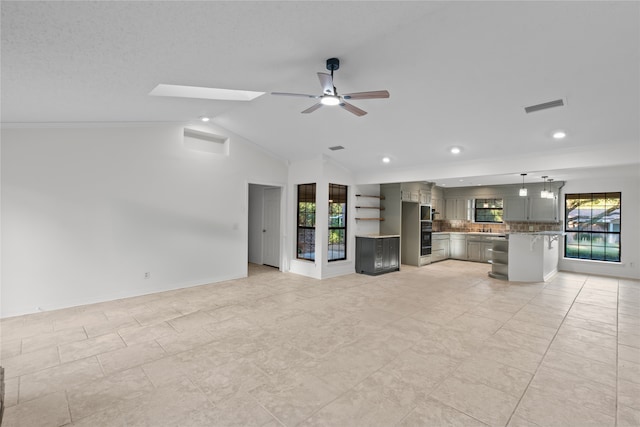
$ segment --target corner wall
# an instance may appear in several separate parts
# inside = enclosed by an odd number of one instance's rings
[[[288,189],[291,196],[287,203],[287,213],[289,234],[293,237],[289,242],[291,255],[290,266],[290,272],[318,279],[323,279],[348,274],[355,273],[355,234],[377,234],[379,230],[379,224],[366,226],[356,223],[356,199],[355,194],[362,189],[379,191],[379,186],[375,185],[356,187],[351,173],[324,155],[314,159],[295,162],[289,166],[289,185]],[[348,185],[347,244],[347,260],[327,262],[328,237],[328,199],[330,183]],[[316,220],[315,261],[300,260],[296,258],[296,247],[297,220],[296,216],[297,190],[298,184],[316,183]]]
[[[0,317],[5,317],[126,297],[243,277],[247,274],[248,239],[247,182],[287,183],[287,165],[239,136],[212,127],[209,131],[230,137],[228,155],[189,150],[183,144],[183,127],[176,125],[139,126],[65,129],[2,129],[2,273]]]

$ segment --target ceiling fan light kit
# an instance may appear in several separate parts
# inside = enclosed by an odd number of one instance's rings
[[[329,106],[334,106],[340,104],[340,100],[339,97],[331,95],[323,95],[320,101],[321,104]]]
[[[326,68],[331,71],[331,74],[319,72],[317,74],[323,90],[323,95],[313,95],[293,93],[277,92],[272,92],[272,95],[287,96],[306,97],[318,100],[318,103],[302,111],[303,114],[307,114],[317,110],[324,105],[329,106],[339,106],[357,116],[365,116],[367,112],[345,101],[354,99],[356,100],[389,98],[389,92],[385,90],[364,92],[359,92],[339,95],[333,81],[333,75],[334,71],[338,70],[340,65],[338,58],[330,58],[326,60]]]

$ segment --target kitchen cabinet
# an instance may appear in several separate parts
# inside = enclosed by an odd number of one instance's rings
[[[533,196],[527,197],[513,196],[505,199],[504,214],[504,218],[505,222],[516,221],[557,222],[559,217],[557,199],[545,199]]]
[[[400,239],[396,236],[356,236],[356,272],[369,275],[377,275],[400,270]]]
[[[536,198],[532,197],[530,200],[530,214],[529,218],[531,221],[544,222],[558,222],[558,204],[556,198],[550,199]]]
[[[430,204],[431,200],[431,196],[429,192],[419,191],[401,190],[401,200],[404,202],[414,202],[422,204]]]
[[[420,192],[419,190],[419,203],[422,204],[431,204],[431,193],[427,192],[421,190]]]
[[[450,258],[454,259],[463,260],[467,260],[467,239],[466,235],[462,234],[450,234],[450,245],[449,249],[450,251]]]
[[[448,234],[438,235],[434,234],[432,238],[432,245],[431,262],[435,262],[447,259],[450,257],[450,237]]]
[[[445,201],[445,214],[444,218],[448,220],[465,220],[469,219],[467,214],[468,210],[468,200],[461,198],[446,198]]]
[[[469,261],[480,262],[487,262],[491,259],[492,255],[491,251],[492,247],[492,242],[485,241],[484,239],[478,239],[474,237],[469,237],[467,244],[467,258]]]
[[[430,255],[422,255],[421,246],[421,225],[423,221],[421,221],[421,207],[418,203],[408,202],[402,202],[402,215],[401,238],[401,260],[402,264],[417,266],[425,265],[430,263],[431,259]],[[423,222],[428,223],[428,220]]]
[[[432,209],[435,211],[433,219],[436,220],[444,219],[445,218],[444,211],[445,207],[444,206],[444,200],[442,199],[436,198],[432,198],[431,201],[432,205]]]
[[[508,222],[513,221],[528,221],[528,209],[529,203],[527,197],[514,196],[505,198],[504,203],[503,217],[504,221]]]
[[[401,193],[401,200],[404,202],[414,202],[418,203],[420,200],[420,195],[418,191],[402,190]]]

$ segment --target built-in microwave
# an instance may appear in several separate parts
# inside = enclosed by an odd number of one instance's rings
[[[421,205],[420,208],[420,220],[423,221],[431,221],[432,219],[432,210],[430,205]]]

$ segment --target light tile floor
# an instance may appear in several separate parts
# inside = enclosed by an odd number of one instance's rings
[[[487,265],[449,260],[418,269],[404,266],[400,272],[374,277],[356,274],[319,281],[251,264],[249,278],[2,320],[1,361],[6,370],[6,411],[3,426],[283,426],[589,426],[640,426],[640,282],[562,272],[546,283],[516,284],[487,278]]]

